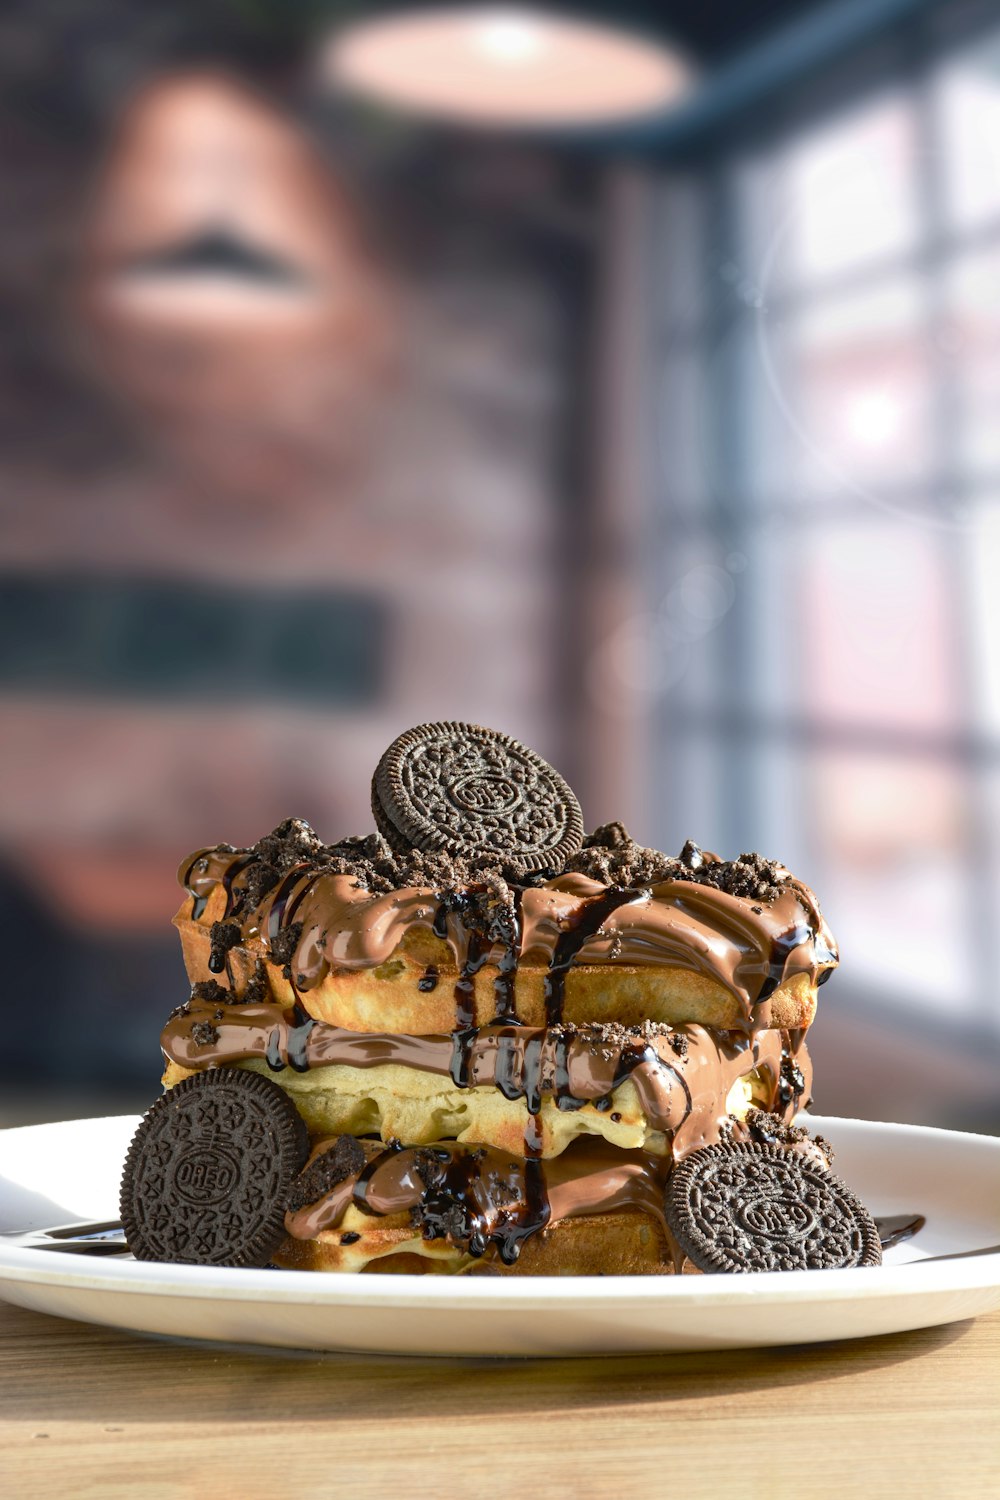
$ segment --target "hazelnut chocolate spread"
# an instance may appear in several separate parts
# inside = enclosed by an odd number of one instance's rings
[[[499,1025],[479,1028],[467,1046],[465,1087],[496,1086],[507,1099],[525,1099],[529,1113],[538,1113],[543,1096],[552,1097],[561,1110],[577,1110],[588,1104],[610,1110],[613,1089],[631,1079],[650,1128],[667,1134],[675,1160],[718,1139],[727,1115],[726,1099],[734,1082],[755,1071],[763,1104],[782,1119],[791,1117],[808,1097],[812,1070],[800,1034],[765,1030],[751,1039],[695,1025],[672,1028],[648,1024],[634,1029],[615,1025],[566,1026],[542,1029]],[[198,1070],[252,1058],[264,1059],[273,1072],[338,1064],[367,1069],[391,1063],[453,1078],[455,1046],[453,1036],[354,1032],[287,1012],[276,1003],[224,1005],[195,997],[168,1020],[160,1040],[165,1055],[181,1067]]]
[[[652,1214],[664,1230],[664,1184],[673,1164],[704,1146],[749,1135],[750,1126],[728,1115],[727,1097],[737,1080],[755,1073],[755,1100],[781,1128],[808,1097],[811,1070],[800,1032],[769,1030],[769,997],[794,975],[821,984],[839,958],[812,892],[781,866],[749,854],[728,863],[688,842],[677,858],[637,846],[618,823],[597,830],[559,870],[530,871],[491,855],[466,861],[444,853],[394,852],[379,834],[325,846],[305,823],[291,819],[247,851],[220,846],[195,852],[182,866],[178,878],[192,899],[186,918],[210,928],[210,971],[224,974],[230,949],[244,944],[285,973],[297,1002],[287,1008],[272,999],[264,964],[242,998],[212,982],[196,985],[191,1001],[170,1018],[161,1036],[164,1054],[181,1067],[201,1070],[245,1059],[263,1059],[273,1073],[337,1064],[368,1068],[393,1062],[450,1078],[456,1088],[496,1087],[507,1099],[524,1099],[528,1112],[523,1156],[451,1143],[409,1148],[361,1140],[365,1163],[293,1202],[285,1222],[291,1237],[307,1240],[339,1224],[349,1204],[377,1217],[408,1211],[424,1238],[445,1238],[475,1258],[493,1247],[506,1264],[515,1261],[526,1237],[561,1219],[633,1208]],[[384,965],[414,928],[448,944],[454,965],[455,1028],[450,1034],[406,1035],[345,1030],[308,1015],[308,993],[332,972],[355,972]],[[565,978],[574,964],[679,968],[714,979],[739,1001],[741,1021],[732,1032],[698,1026],[563,1025]],[[562,1109],[613,1109],[611,1094],[630,1079],[651,1129],[665,1135],[665,1153],[621,1149],[598,1138],[577,1138],[558,1156],[542,1160],[538,1115],[545,1096]],[[515,978],[521,963],[544,969],[545,1028],[523,1026],[517,1016]],[[495,1017],[488,1026],[475,1026],[474,975],[487,964],[494,968]],[[440,966],[429,965],[418,986],[429,993],[442,981]],[[314,1161],[338,1143],[319,1145]]]
[[[718,981],[738,1000],[748,1034],[768,1025],[768,998],[788,979],[804,973],[812,984],[822,983],[839,961],[834,942],[811,891],[782,868],[752,855],[727,863],[688,844],[677,860],[631,845],[587,846],[563,872],[525,884],[513,883],[510,869],[456,870],[470,882],[464,886],[393,883],[370,858],[342,853],[349,846],[370,847],[379,837],[324,847],[304,824],[290,824],[296,836],[284,838],[284,861],[268,861],[268,839],[249,852],[223,846],[199,851],[183,863],[178,878],[191,896],[190,920],[200,921],[216,887],[225,891],[224,915],[212,925],[212,969],[222,973],[228,948],[257,937],[270,961],[285,966],[296,989],[305,995],[330,973],[374,968],[388,961],[410,929],[423,929],[448,943],[456,966],[456,1030],[472,1025],[467,1003],[474,974],[487,963],[496,966],[497,1020],[515,1020],[513,978],[522,961],[545,967],[547,1023],[560,1024],[565,976],[573,964],[670,967],[690,970]],[[399,878],[420,873],[410,867]]]
[[[445,1238],[477,1259],[494,1245],[504,1263],[513,1264],[526,1237],[563,1219],[632,1209],[652,1215],[672,1243],[664,1216],[664,1187],[670,1168],[668,1160],[640,1151],[624,1151],[602,1142],[579,1141],[557,1157],[538,1163],[492,1148],[474,1148],[448,1143],[418,1148],[380,1147],[361,1141],[368,1161],[360,1172],[350,1174],[312,1202],[294,1203],[286,1214],[285,1227],[292,1239],[308,1240],[337,1227],[350,1205],[376,1218],[408,1212],[424,1239]],[[333,1141],[319,1151],[337,1147]]]

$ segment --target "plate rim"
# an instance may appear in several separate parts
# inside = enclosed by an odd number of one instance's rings
[[[3,1282],[49,1285],[97,1293],[328,1306],[344,1305],[377,1309],[425,1308],[440,1302],[472,1312],[530,1309],[544,1303],[583,1310],[641,1302],[646,1306],[691,1307],[709,1300],[715,1305],[867,1301],[1000,1288],[1000,1251],[964,1259],[916,1261],[877,1267],[824,1271],[755,1272],[722,1277],[547,1276],[487,1279],[423,1275],[360,1276],[348,1273],[258,1269],[97,1260],[81,1265],[80,1257],[47,1250],[43,1253],[4,1242],[0,1235],[0,1300]],[[810,1126],[871,1130],[883,1135],[957,1140],[1000,1157],[1000,1137],[928,1126],[809,1114]],[[11,1127],[1,1137],[91,1123],[138,1122],[140,1115],[120,1115]]]

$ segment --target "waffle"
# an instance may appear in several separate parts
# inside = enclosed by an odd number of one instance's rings
[[[356,1273],[532,1276],[631,1275],[673,1275],[676,1267],[662,1226],[642,1214],[624,1212],[564,1221],[529,1238],[514,1264],[500,1267],[470,1256],[444,1240],[426,1240],[400,1215],[395,1223],[381,1220],[375,1229],[358,1213],[349,1216],[354,1229],[340,1228],[305,1239],[288,1236],[274,1256],[274,1263],[286,1269]],[[685,1257],[680,1263],[684,1274],[696,1271]],[[358,1241],[349,1241],[351,1232],[359,1235]]]
[[[219,1064],[248,1068],[270,1076],[291,1095],[313,1138],[350,1134],[423,1145],[443,1139],[519,1152],[530,1131],[539,1157],[555,1156],[580,1137],[599,1137],[622,1149],[640,1148],[657,1155],[675,1154],[716,1136],[719,1116],[742,1121],[751,1107],[786,1116],[807,1096],[811,1078],[807,1049],[787,1032],[762,1031],[750,1043],[701,1027],[560,1027],[538,1031],[504,1026],[480,1029],[468,1052],[469,1083],[459,1087],[452,1076],[457,1050],[453,1036],[366,1035],[310,1023],[303,1052],[296,1052],[296,1025],[277,1004],[230,1004],[195,999],[166,1024],[161,1040],[168,1061],[162,1082],[169,1088],[193,1072]]]
[[[412,1151],[381,1151],[365,1145],[366,1166],[326,1192],[304,1191],[285,1217],[289,1234],[275,1254],[275,1263],[290,1269],[428,1274],[601,1275],[651,1275],[690,1274],[698,1270],[679,1245],[665,1212],[663,1190],[670,1164],[637,1151],[624,1153],[604,1144],[575,1144],[556,1162],[540,1167],[551,1218],[541,1229],[524,1237],[513,1256],[504,1218],[517,1230],[522,1222],[495,1188],[480,1189],[508,1172],[503,1153],[488,1153],[469,1189],[466,1169],[472,1148],[450,1152],[451,1193],[445,1195],[424,1166],[429,1187],[422,1191],[410,1161],[421,1153]],[[388,1197],[411,1203],[395,1212],[378,1212],[379,1172],[393,1175]],[[478,1233],[499,1244],[501,1260],[469,1252]],[[509,1179],[522,1187],[529,1169],[514,1159],[509,1162]],[[611,1175],[618,1204],[603,1210],[598,1203]],[[441,1228],[455,1213],[467,1217],[462,1232],[446,1235]],[[336,1147],[336,1141],[325,1141],[313,1152],[312,1163]],[[815,1153],[821,1167],[829,1164],[824,1154]],[[792,1149],[817,1152],[811,1143]],[[436,1191],[447,1203],[444,1209],[434,1195]]]
[[[180,871],[186,879],[201,860],[209,867],[198,875],[209,894],[188,896],[174,918],[191,983],[212,979],[213,932],[230,925],[239,931],[224,960],[234,990],[240,993],[262,972],[270,996],[289,1007],[297,1002],[315,1019],[351,1030],[433,1034],[455,1027],[455,987],[462,975],[456,955],[466,944],[434,930],[440,903],[434,891],[422,888],[371,896],[345,876],[322,877],[305,868],[284,890],[280,911],[272,892],[237,924],[230,917],[240,894],[243,856],[203,851]],[[664,882],[611,912],[561,976],[559,1018],[571,1022],[699,1024],[725,1030],[764,1026],[805,1029],[815,1018],[818,986],[838,961],[825,927],[814,927],[801,887],[791,889],[759,916],[750,909],[756,903],[726,896],[692,907],[691,889],[678,882]],[[491,951],[465,979],[465,1025],[485,1026],[496,1016],[498,987],[508,981],[507,1015],[529,1026],[543,1026],[550,1019],[551,961],[562,923],[569,928],[606,888],[580,877],[523,893],[521,913],[535,919],[534,945],[523,948],[514,974],[506,975]],[[780,976],[761,998],[773,966],[770,929],[809,935],[782,959]],[[349,965],[318,957],[322,936],[333,932],[351,944]],[[280,962],[273,962],[276,937],[302,929],[296,952],[279,943]],[[746,929],[756,926],[758,953],[745,957]],[[628,962],[629,947],[642,954],[642,964]],[[603,962],[587,962],[594,950],[602,951]],[[648,930],[653,916],[666,931]]]

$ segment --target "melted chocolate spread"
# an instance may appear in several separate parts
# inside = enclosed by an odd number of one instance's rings
[[[618,824],[598,831],[566,870],[519,883],[511,869],[453,870],[446,864],[398,868],[376,837],[324,847],[307,826],[292,821],[247,852],[221,846],[200,851],[182,864],[179,879],[192,898],[188,919],[202,923],[215,888],[224,890],[223,914],[212,924],[212,952],[226,955],[236,939],[258,942],[268,960],[283,967],[297,997],[295,1007],[194,997],[166,1023],[163,1052],[180,1066],[198,1069],[256,1056],[275,1071],[341,1063],[368,1068],[391,1062],[449,1076],[456,1088],[495,1086],[509,1099],[524,1099],[529,1113],[522,1156],[449,1144],[408,1149],[365,1141],[365,1169],[286,1217],[289,1234],[306,1240],[339,1223],[349,1202],[375,1216],[410,1211],[426,1239],[445,1237],[477,1257],[493,1246],[505,1262],[515,1261],[525,1238],[558,1219],[631,1207],[663,1217],[663,1186],[671,1162],[706,1144],[747,1129],[726,1115],[726,1098],[733,1083],[756,1068],[771,1090],[765,1108],[788,1120],[808,1093],[810,1069],[801,1033],[768,1031],[770,995],[797,973],[821,983],[839,959],[812,892],[781,867],[749,855],[728,865],[688,843],[678,860],[637,847]],[[455,1028],[449,1036],[358,1033],[315,1021],[298,1001],[332,972],[351,972],[385,964],[414,927],[448,944],[454,961]],[[741,1004],[743,1028],[734,1034],[699,1027],[563,1026],[565,977],[576,964],[683,968],[719,981]],[[649,1125],[669,1137],[669,1155],[620,1150],[601,1140],[577,1140],[558,1157],[542,1161],[538,1115],[545,1096],[562,1109],[611,1108],[611,1093],[627,1078],[633,1082]],[[546,1028],[525,1028],[516,1015],[516,975],[523,961],[545,968]],[[475,1027],[474,976],[487,963],[496,969],[494,1024]],[[430,991],[440,982],[439,966],[430,965],[418,988]],[[452,878],[454,885],[419,883],[423,874]]]
[[[555,1026],[562,1018],[566,975],[574,964],[673,967],[700,973],[720,983],[739,1001],[747,1033],[768,1025],[768,1002],[777,987],[803,973],[815,985],[839,962],[835,944],[810,890],[785,872],[767,899],[734,894],[688,872],[644,887],[606,885],[576,870],[512,890],[503,921],[492,921],[483,886],[445,892],[417,885],[373,893],[355,877],[310,858],[297,861],[255,903],[245,898],[253,889],[254,855],[221,847],[198,852],[181,867],[180,879],[192,898],[189,918],[200,922],[214,887],[221,885],[226,893],[224,912],[215,929],[239,924],[244,940],[258,938],[267,956],[285,963],[297,990],[304,993],[321,984],[328,974],[377,967],[390,959],[409,930],[421,929],[447,943],[455,963],[456,1032],[470,1029],[474,974],[486,964],[496,967],[496,1020],[514,1021],[515,972],[522,961],[544,966],[547,1021]],[[724,863],[699,850],[699,877]]]
[[[883,1250],[888,1249],[911,1238],[926,1225],[925,1215],[915,1213],[880,1216],[875,1220]]]
[[[651,1129],[667,1133],[675,1159],[718,1139],[727,1119],[726,1098],[737,1079],[757,1070],[767,1090],[766,1106],[782,1118],[791,1118],[807,1095],[812,1070],[800,1034],[765,1030],[751,1040],[695,1025],[675,1028],[600,1026],[533,1028],[500,1025],[472,1029],[461,1050],[466,1070],[461,1081],[455,1081],[455,1036],[360,1033],[315,1021],[296,1007],[289,1013],[276,1003],[221,1005],[195,998],[167,1021],[160,1041],[167,1058],[187,1069],[201,1069],[253,1058],[264,1059],[273,1072],[338,1064],[367,1069],[393,1062],[449,1078],[459,1087],[497,1087],[509,1100],[524,1099],[530,1115],[539,1113],[543,1097],[551,1097],[561,1110],[577,1110],[588,1104],[609,1110],[614,1089],[630,1078]],[[794,1065],[796,1088],[788,1088],[789,1065]],[[210,1033],[201,1028],[210,1019]]]
[[[285,1227],[292,1239],[308,1240],[337,1227],[349,1205],[377,1218],[407,1212],[425,1240],[444,1238],[478,1259],[493,1245],[506,1265],[515,1262],[526,1239],[546,1225],[570,1218],[632,1209],[652,1214],[670,1240],[664,1216],[664,1189],[670,1161],[639,1151],[624,1151],[599,1141],[575,1143],[559,1156],[542,1162],[518,1157],[493,1148],[471,1148],[451,1143],[412,1149],[382,1148],[363,1143],[373,1153],[362,1171],[347,1178],[315,1202],[286,1214]]]

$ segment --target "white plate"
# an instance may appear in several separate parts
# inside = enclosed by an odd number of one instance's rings
[[[540,1278],[519,1280],[328,1274],[150,1264],[115,1258],[97,1259],[0,1244],[0,1297],[41,1312],[147,1333],[257,1345],[423,1355],[551,1355],[700,1350],[791,1344],[876,1335],[957,1321],[1000,1306],[1000,1254],[920,1265],[924,1257],[1000,1244],[1000,1139],[906,1126],[809,1117],[812,1126],[833,1141],[837,1168],[875,1214],[922,1212],[928,1223],[916,1238],[893,1248],[880,1269],[676,1278]],[[139,1117],[125,1116],[0,1131],[0,1231],[116,1217],[119,1168]]]

